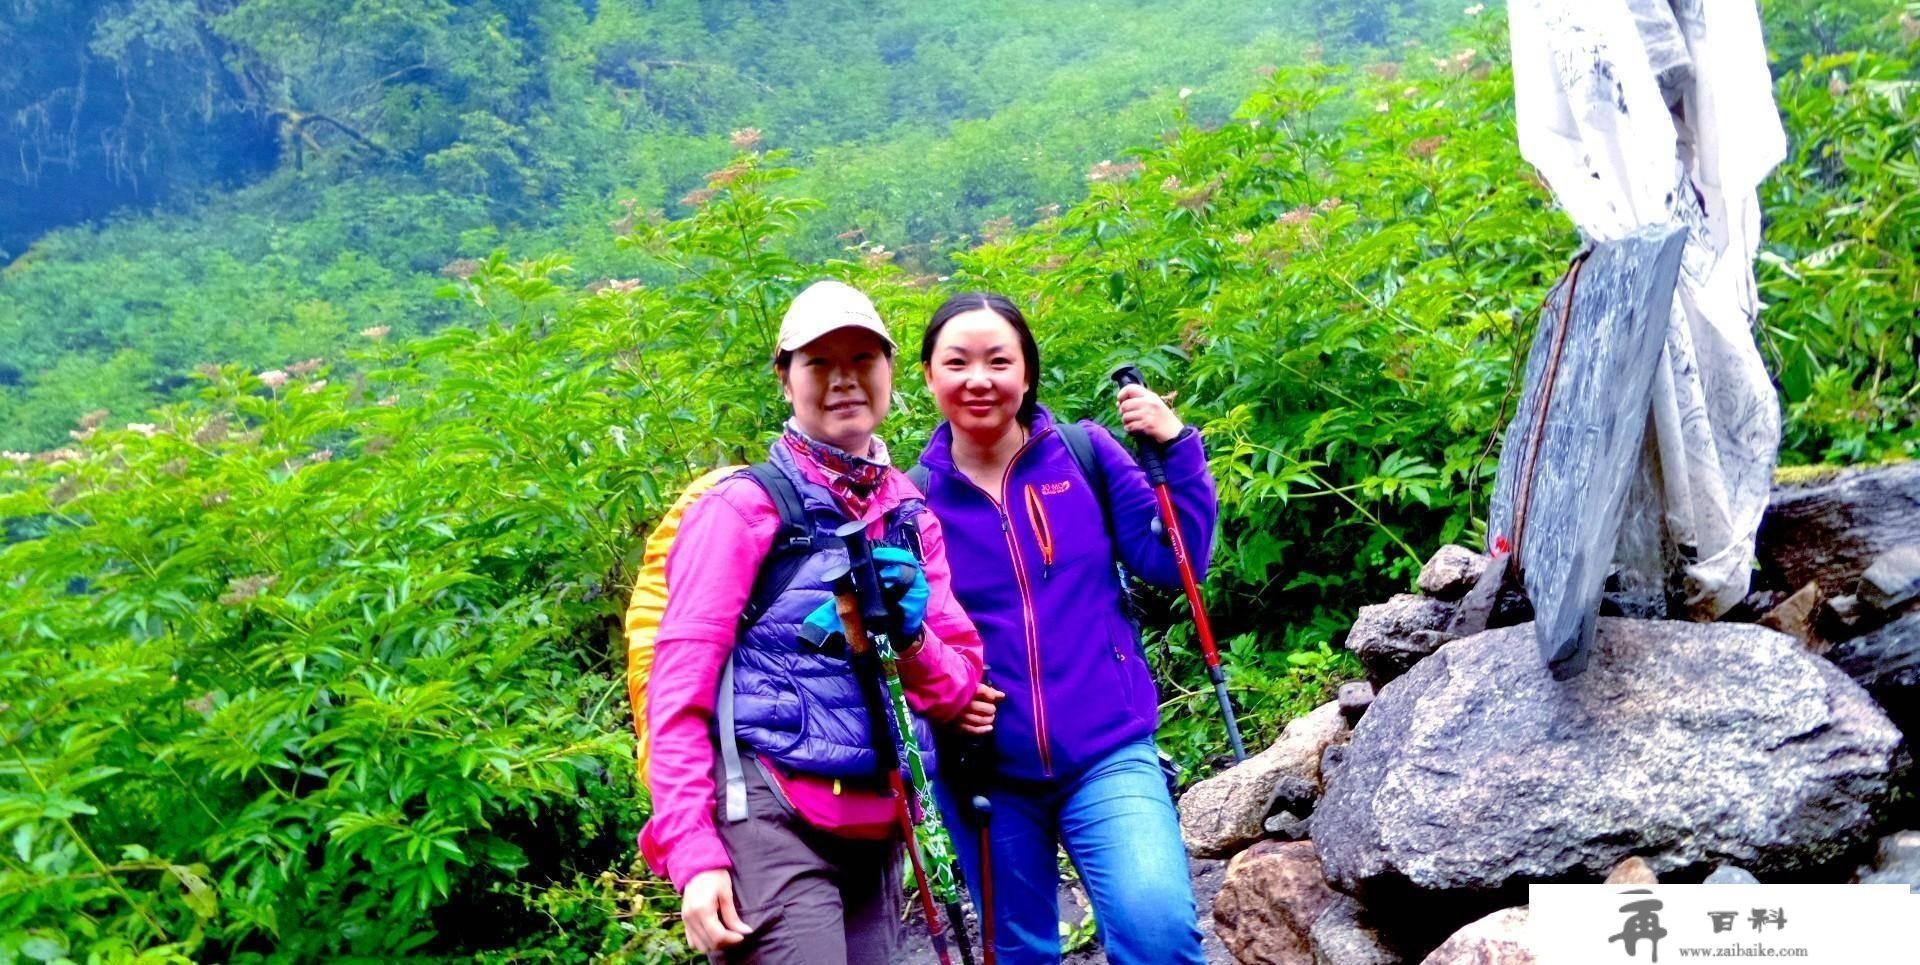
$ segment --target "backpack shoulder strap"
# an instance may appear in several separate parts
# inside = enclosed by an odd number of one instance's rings
[[[799,492],[788,477],[777,467],[768,462],[759,462],[748,467],[749,474],[766,492],[779,514],[780,525],[771,548],[761,567],[739,625],[743,629],[752,625],[785,590],[813,549],[812,528]]]
[[[716,696],[717,732],[722,737],[718,741],[723,768],[722,798],[724,818],[730,823],[737,823],[745,820],[750,816],[747,802],[742,757],[738,740],[731,737],[735,731],[733,675],[733,659],[724,662]]]
[[[762,461],[750,465],[747,470],[773,501],[781,521],[782,531],[776,538],[776,547],[782,539],[796,536],[810,542],[811,536],[803,501],[798,491],[786,474],[770,462]]]
[[[915,560],[924,565],[925,557],[921,532],[916,514],[899,520],[898,525],[907,544],[907,548],[912,554]]]
[[[1085,426],[1078,421],[1063,421],[1057,425],[1056,429],[1074,462],[1093,490],[1104,517],[1112,524],[1104,469],[1093,450],[1093,444]]]
[[[1069,421],[1056,426],[1076,465],[1094,492],[1104,521],[1110,533],[1115,527],[1104,469],[1093,449],[1093,444],[1087,428],[1079,422]],[[1123,608],[1138,638],[1141,622],[1141,608],[1126,566],[1121,559],[1119,543],[1116,538],[1113,544],[1114,564],[1123,594]],[[1100,430],[1111,435],[1111,431],[1101,424]],[[1159,524],[1157,518],[1154,523],[1157,533]]]
[[[915,486],[923,496],[928,495],[927,490],[930,483],[930,470],[922,463],[917,463],[906,471],[905,475]]]
[[[765,490],[780,517],[780,526],[767,557],[763,560],[738,626],[742,631],[752,626],[787,588],[813,550],[812,530],[801,496],[789,478],[771,463],[762,461],[748,467],[748,474]],[[717,728],[724,775],[721,788],[723,817],[732,824],[749,818],[741,751],[734,732],[733,660],[724,663],[716,697]]]

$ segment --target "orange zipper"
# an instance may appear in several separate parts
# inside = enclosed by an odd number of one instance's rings
[[[1027,484],[1024,489],[1027,513],[1043,558],[1043,579],[1048,578],[1054,561],[1055,547],[1048,518],[1041,498],[1035,486]]]

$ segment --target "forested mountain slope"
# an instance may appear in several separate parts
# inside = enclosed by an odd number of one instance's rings
[[[760,147],[794,150],[808,173],[796,190],[826,202],[791,243],[810,258],[873,245],[942,271],[947,251],[973,243],[988,223],[1029,224],[1041,206],[1078,199],[1086,167],[1156,135],[1179,88],[1191,88],[1199,115],[1222,119],[1256,82],[1255,67],[1294,62],[1314,43],[1366,57],[1361,43],[1390,44],[1460,18],[1456,8],[1429,0],[1374,4],[1105,0],[1068,6],[1003,2],[660,0],[645,3],[503,0],[334,3],[330,0],[119,0],[67,6],[8,0],[13,19],[0,18],[0,48],[35,52],[0,69],[0,153],[21,163],[0,168],[0,247],[20,257],[0,275],[0,448],[39,448],[63,440],[77,415],[105,407],[126,420],[182,389],[194,364],[233,361],[256,365],[327,354],[360,328],[381,323],[407,334],[434,329],[454,316],[433,294],[460,263],[505,245],[522,254],[564,249],[582,272],[622,277],[640,269],[610,245],[609,222],[686,212],[703,173],[726,162],[734,131],[758,131]],[[20,250],[61,213],[99,219],[112,201],[165,203],[151,216],[127,209],[99,228],[59,230]],[[264,180],[231,192],[220,187],[266,173]]]

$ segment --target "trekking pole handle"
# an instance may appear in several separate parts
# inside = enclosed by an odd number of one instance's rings
[[[959,776],[961,781],[970,786],[967,803],[975,812],[983,826],[992,809],[991,799],[988,792],[993,769],[994,735],[991,731],[985,734],[968,734],[963,737]],[[981,684],[988,685],[991,667],[983,666]]]
[[[1144,433],[1133,432],[1137,447],[1137,458],[1151,485],[1157,487],[1167,484],[1168,479],[1164,457],[1164,446]],[[1145,385],[1141,372],[1134,364],[1125,363],[1110,372],[1110,377],[1120,389],[1130,385]]]
[[[864,622],[869,632],[888,629],[888,611],[863,521],[854,520],[838,527],[834,534],[843,540],[849,556],[849,576],[853,582],[854,594]]]

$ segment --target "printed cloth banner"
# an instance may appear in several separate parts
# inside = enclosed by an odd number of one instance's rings
[[[1616,554],[1627,578],[1659,592],[1668,572],[1682,572],[1687,611],[1668,615],[1713,619],[1746,595],[1755,535],[1769,496],[1780,433],[1779,404],[1752,333],[1760,305],[1752,267],[1760,235],[1759,183],[1785,155],[1785,137],[1774,102],[1756,5],[1749,0],[1514,0],[1509,6],[1518,131],[1523,156],[1539,171],[1585,236],[1594,241],[1618,240],[1645,226],[1678,222],[1689,229],[1661,360],[1656,368],[1647,459],[1628,505]]]

